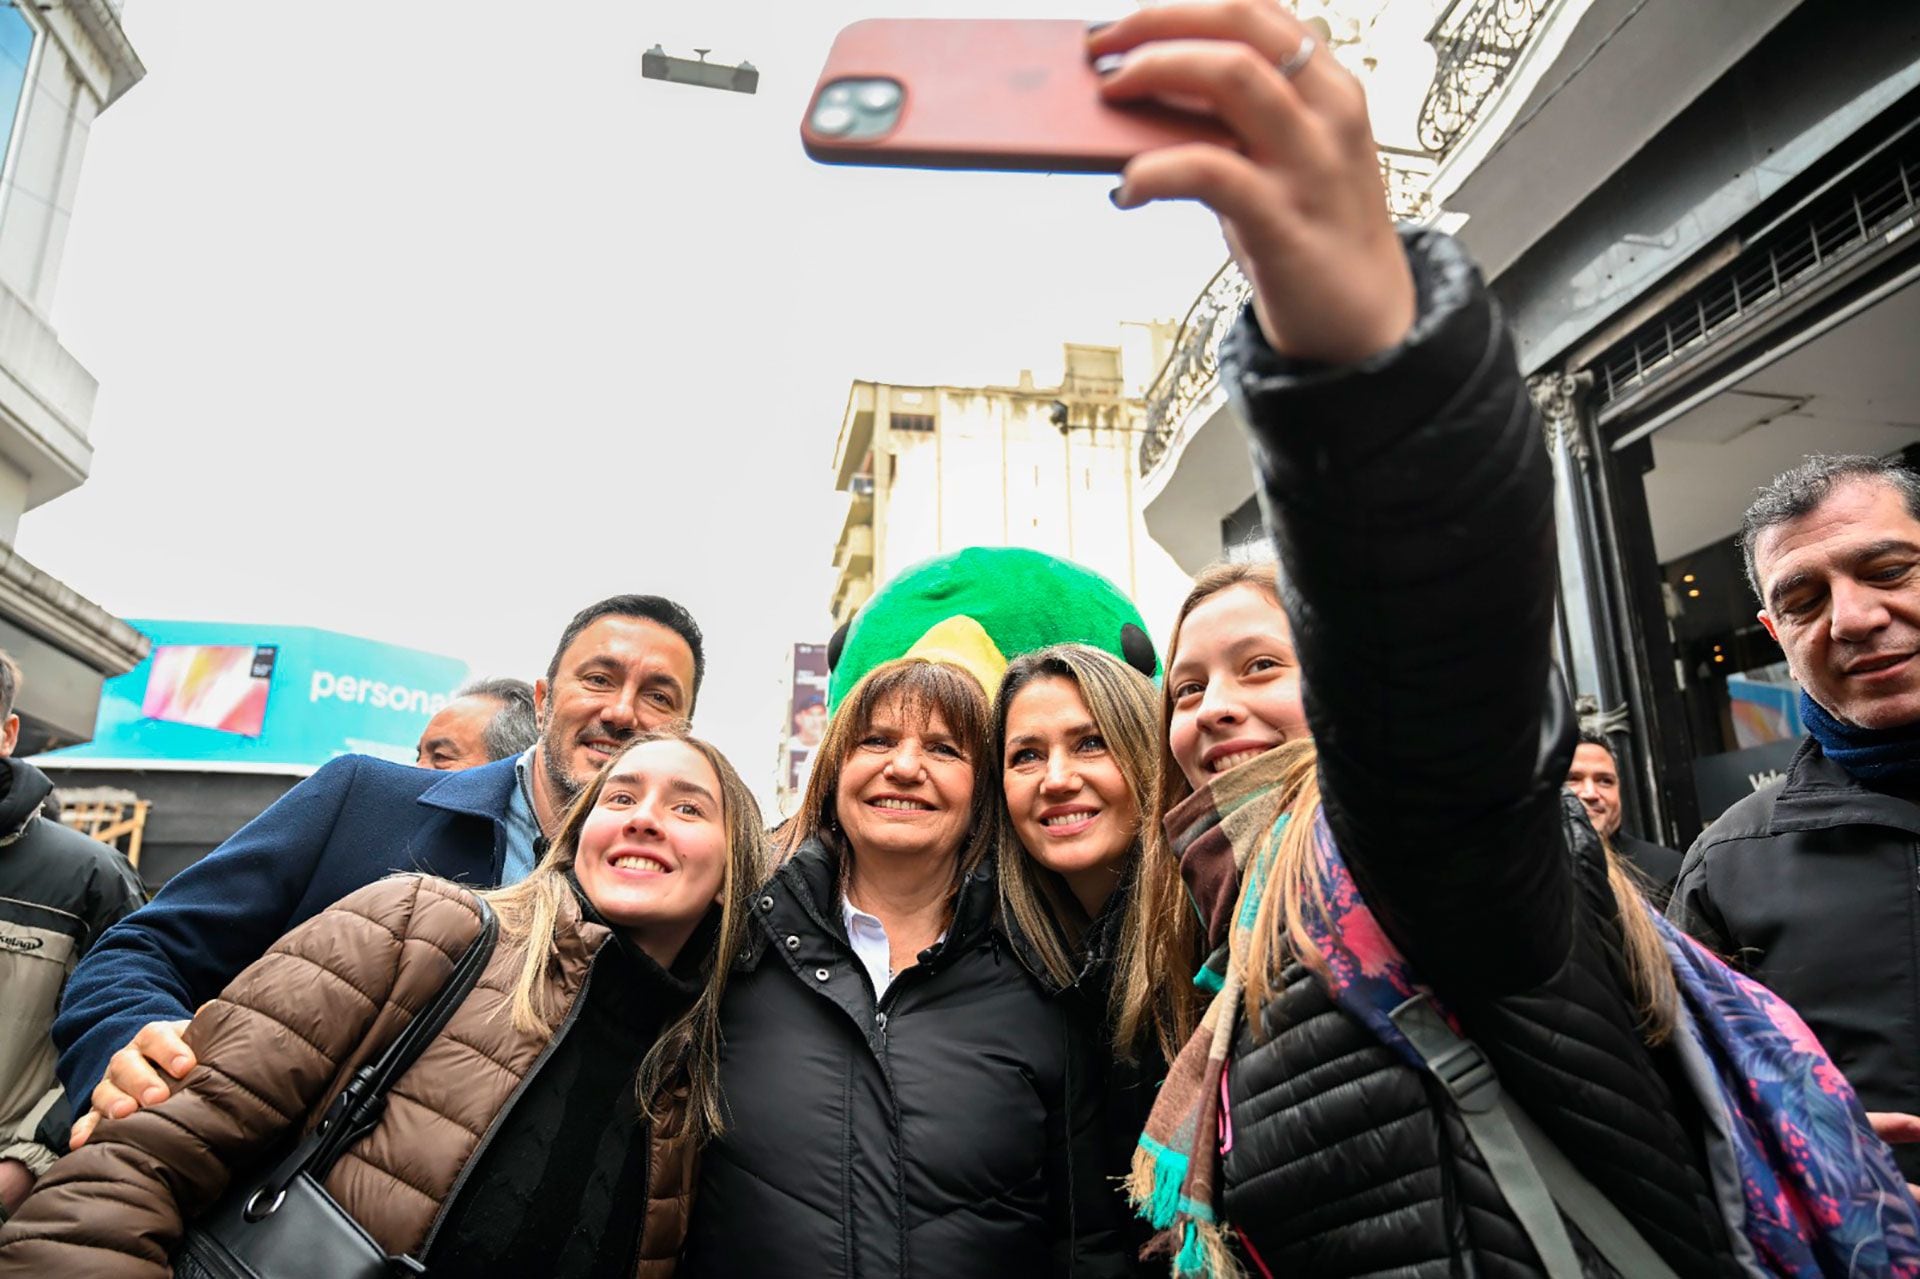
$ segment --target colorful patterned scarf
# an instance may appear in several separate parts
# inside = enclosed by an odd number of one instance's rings
[[[1920,1216],[1884,1144],[1873,1134],[1851,1089],[1798,1016],[1771,992],[1730,969],[1648,908],[1661,932],[1682,997],[1681,1026],[1705,1067],[1696,1085],[1703,1112],[1722,1120],[1726,1158],[1709,1161],[1717,1178],[1730,1162],[1740,1183],[1722,1187],[1722,1201],[1739,1200],[1745,1212],[1728,1227],[1744,1238],[1753,1259],[1770,1274],[1793,1277],[1886,1275],[1920,1279]],[[1148,1251],[1168,1251],[1180,1279],[1224,1279],[1241,1273],[1219,1206],[1224,1071],[1242,1015],[1246,950],[1287,822],[1277,788],[1291,761],[1286,752],[1273,752],[1216,780],[1167,815],[1166,828],[1205,923],[1213,953],[1195,983],[1217,992],[1196,1034],[1175,1060],[1137,1149],[1129,1189],[1137,1208],[1159,1231]],[[1309,903],[1306,928],[1324,960],[1331,997],[1418,1070],[1425,1066],[1389,1015],[1421,986],[1364,901],[1318,812],[1313,832],[1323,913]]]
[[[1224,1071],[1242,1015],[1245,957],[1266,880],[1286,827],[1281,786],[1294,754],[1277,749],[1212,780],[1168,813],[1163,824],[1205,931],[1210,956],[1192,980],[1214,996],[1197,1030],[1172,1064],[1135,1153],[1128,1188],[1133,1203],[1158,1231],[1146,1251],[1171,1253],[1174,1275],[1220,1279],[1240,1273],[1218,1211],[1220,1132]]]

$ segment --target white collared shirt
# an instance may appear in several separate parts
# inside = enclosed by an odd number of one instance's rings
[[[843,895],[842,901],[843,921],[854,952],[870,976],[876,1001],[883,995],[891,983],[892,977],[889,938],[884,925],[880,919],[857,908]]]
[[[853,950],[870,977],[876,1002],[885,994],[895,976],[891,968],[890,940],[884,925],[879,918],[859,909],[843,893],[842,902],[843,922]],[[943,930],[936,942],[944,940],[947,933]]]

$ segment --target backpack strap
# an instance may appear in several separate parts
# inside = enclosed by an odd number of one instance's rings
[[[1388,1015],[1448,1094],[1509,1207],[1533,1245],[1551,1279],[1580,1279],[1582,1272],[1562,1215],[1571,1221],[1619,1274],[1637,1279],[1678,1279],[1677,1275],[1606,1196],[1590,1183],[1500,1086],[1496,1073],[1477,1045],[1455,1032],[1424,992],[1401,1003]]]

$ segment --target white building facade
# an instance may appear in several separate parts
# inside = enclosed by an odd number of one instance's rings
[[[1151,627],[1167,625],[1190,580],[1146,533],[1140,517],[1140,480],[1134,462],[1144,422],[1144,401],[1126,386],[1120,346],[1066,344],[1062,383],[1038,386],[1029,371],[1007,387],[905,386],[865,381],[853,383],[836,447],[835,486],[851,496],[835,552],[836,582],[831,608],[835,626],[842,624],[892,575],[923,559],[972,546],[1020,546],[1053,554],[1096,570],[1133,598]]]
[[[88,433],[98,383],[60,341],[49,320],[90,128],[97,116],[143,77],[145,68],[125,35],[115,0],[68,0],[61,4],[0,6],[0,128],[4,129],[4,158],[0,160],[0,641],[25,671],[17,708],[23,716],[22,754],[90,736],[101,680],[131,668],[147,651],[145,638],[16,555],[13,545],[21,515],[80,486],[89,474],[93,456]]]

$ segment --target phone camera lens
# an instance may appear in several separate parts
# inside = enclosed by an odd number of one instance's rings
[[[853,90],[845,84],[836,84],[826,89],[822,94],[820,100],[821,105],[844,107],[851,105],[853,97]]]
[[[830,135],[837,135],[845,133],[853,127],[856,121],[854,113],[844,106],[827,105],[823,103],[814,112],[812,121],[814,129],[821,134]]]
[[[898,86],[890,82],[875,82],[863,86],[858,93],[858,103],[861,108],[877,113],[891,110],[899,103],[901,94]]]

